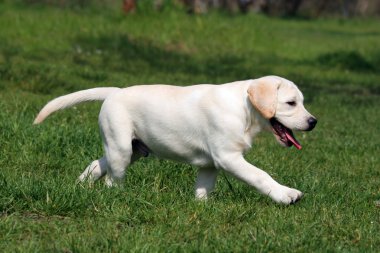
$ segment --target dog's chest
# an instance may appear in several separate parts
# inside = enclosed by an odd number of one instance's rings
[[[251,124],[246,130],[244,134],[244,145],[243,150],[244,152],[248,151],[251,147],[252,146],[253,138],[262,130],[260,126],[259,125]]]

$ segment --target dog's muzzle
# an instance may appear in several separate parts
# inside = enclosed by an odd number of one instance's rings
[[[311,131],[315,127],[317,123],[317,119],[313,117],[310,117],[307,122],[308,122],[309,126],[307,130],[306,128],[306,131]]]

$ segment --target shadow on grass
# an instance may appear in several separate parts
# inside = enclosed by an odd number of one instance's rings
[[[141,39],[132,39],[125,35],[119,36],[103,36],[98,38],[80,37],[74,43],[79,46],[79,52],[74,58],[74,62],[78,64],[88,64],[94,67],[102,67],[114,71],[132,72],[135,73],[146,71],[151,72],[161,72],[171,74],[183,73],[189,75],[203,75],[212,77],[215,76],[239,80],[252,78],[253,74],[252,69],[247,67],[246,59],[240,56],[228,55],[222,55],[211,58],[199,57],[187,53],[181,52],[180,45],[162,47],[155,45],[152,41]],[[89,52],[97,52],[102,55],[101,60],[96,62],[89,60],[87,56],[80,51],[83,50]],[[269,72],[268,69],[263,71]]]
[[[126,35],[107,36],[95,37],[78,37],[73,43],[86,52],[98,52],[101,56],[101,60],[93,61],[82,52],[78,53],[74,56],[74,63],[81,65],[89,65],[95,68],[107,69],[113,71],[131,72],[135,74],[144,71],[168,74],[185,74],[191,77],[198,76],[205,76],[209,81],[220,80],[241,80],[259,77],[265,75],[276,74],[280,75],[285,73],[274,73],[274,66],[284,66],[284,72],[290,72],[300,66],[306,66],[315,69],[336,69],[338,77],[340,71],[349,71],[360,74],[364,73],[375,73],[379,70],[378,67],[380,60],[380,53],[370,61],[356,51],[335,51],[319,55],[315,59],[299,61],[278,56],[271,53],[260,53],[256,52],[252,55],[241,55],[223,54],[206,57],[197,53],[192,54],[181,49],[181,45],[158,46],[152,41],[141,39],[133,39]],[[295,75],[296,80],[308,80],[308,73],[300,73]],[[325,83],[332,84],[338,80],[322,78],[318,82],[324,81]],[[327,84],[325,88],[330,90]]]
[[[355,51],[337,51],[329,53],[323,54],[317,57],[316,62],[319,66],[324,67],[341,68],[339,69],[361,72],[371,72],[375,70],[375,66],[374,66],[366,59],[359,53]]]

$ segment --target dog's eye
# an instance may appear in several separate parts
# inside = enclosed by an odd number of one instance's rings
[[[296,102],[294,101],[290,101],[286,103],[291,106],[295,106],[296,104]]]

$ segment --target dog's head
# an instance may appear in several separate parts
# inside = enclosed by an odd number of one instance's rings
[[[303,104],[303,95],[294,83],[281,77],[273,76],[268,76],[254,80],[252,85],[248,89],[248,96],[254,108],[266,119],[267,119],[272,127],[273,132],[280,144],[289,147],[293,145],[298,149],[301,149],[301,146],[294,136],[291,130],[309,131],[313,129],[317,122],[316,118],[309,113],[305,108]]]

